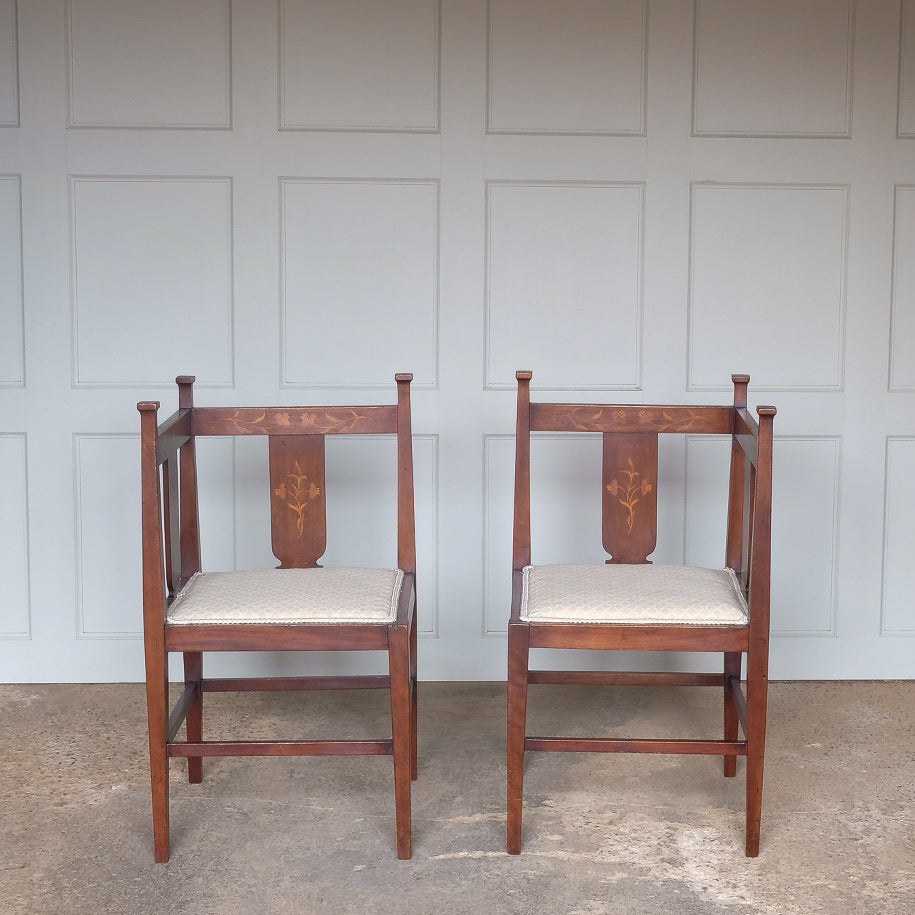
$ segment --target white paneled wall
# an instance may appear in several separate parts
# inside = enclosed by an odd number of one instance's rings
[[[384,402],[393,397],[393,373],[413,371],[423,679],[503,678],[509,591],[515,369],[532,369],[538,398],[640,402],[727,400],[731,372],[750,373],[752,402],[778,405],[775,480],[772,676],[777,677],[915,677],[915,266],[915,0],[155,0],[0,0],[0,681],[141,679],[137,400],[158,399],[172,411],[175,374],[196,373],[200,403]],[[205,561],[215,570],[271,564],[262,442],[207,441],[200,446]],[[600,467],[600,440],[577,442],[566,460],[562,436],[542,436],[533,459],[539,468],[561,471],[563,490],[534,502],[536,560],[600,559],[599,512],[588,477]],[[726,492],[715,472],[728,460],[727,442],[688,440],[662,450],[662,479],[684,468],[698,488],[666,511],[657,558],[717,565]],[[379,477],[358,492],[337,492],[328,561],[390,562],[391,540],[360,520],[365,502],[394,513]],[[213,668],[271,667],[267,659],[230,657]],[[380,472],[393,455],[382,441],[371,461]]]

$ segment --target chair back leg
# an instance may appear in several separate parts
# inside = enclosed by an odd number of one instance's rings
[[[184,675],[186,684],[198,684],[194,699],[189,707],[186,719],[186,730],[188,742],[201,742],[203,738],[203,693],[202,689],[203,675],[203,652],[184,652]],[[188,757],[188,781],[192,784],[198,784],[202,782],[202,757]]]
[[[399,859],[409,859],[412,854],[411,782],[415,771],[413,712],[410,648],[411,636],[408,626],[391,626],[389,644],[390,693],[391,698],[397,853]]]
[[[739,736],[739,716],[735,701],[730,684],[731,677],[739,678],[741,674],[742,656],[741,652],[725,652],[724,657],[724,741],[737,741]],[[723,768],[725,777],[736,777],[737,765],[737,755],[724,755],[723,760]]]

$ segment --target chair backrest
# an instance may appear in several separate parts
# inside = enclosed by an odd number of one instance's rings
[[[772,427],[775,407],[760,406],[758,422],[747,410],[748,375],[733,375],[734,395],[732,405],[685,405],[681,406],[556,403],[531,403],[530,393],[531,372],[517,372],[518,389],[513,546],[513,567],[516,571],[531,563],[530,456],[531,432],[601,433],[603,441],[602,504],[602,545],[611,563],[648,563],[657,541],[658,470],[659,436],[665,434],[731,436],[731,452],[728,521],[725,564],[736,572],[746,589],[753,570],[767,581],[770,558]]]
[[[158,402],[140,402],[143,487],[144,557],[159,543],[159,561],[150,556],[148,573],[161,579],[163,567],[169,593],[175,593],[201,566],[195,439],[201,436],[268,436],[272,549],[282,568],[317,567],[327,545],[325,469],[325,438],[330,435],[396,435],[397,445],[397,563],[405,572],[415,572],[415,530],[410,392],[411,374],[397,374],[397,404],[360,406],[202,407],[193,405],[193,376],[178,376],[179,402],[177,412],[157,426]]]

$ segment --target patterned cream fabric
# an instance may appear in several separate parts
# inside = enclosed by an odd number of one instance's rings
[[[629,624],[742,625],[747,623],[748,613],[746,603],[733,571],[684,566],[647,564],[641,565],[605,564],[601,565],[556,565],[528,566],[523,571],[521,619],[525,621]]]
[[[197,573],[179,593],[166,614],[170,625],[215,624],[389,623],[395,619],[403,577],[402,570],[356,568],[312,568],[205,573]]]

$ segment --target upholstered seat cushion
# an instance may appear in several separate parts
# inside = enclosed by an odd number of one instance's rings
[[[745,599],[732,569],[717,570],[686,566],[646,564],[634,565],[619,564],[585,565],[559,565],[528,566],[523,571],[521,619],[532,622],[598,623],[632,625],[672,624],[716,626],[747,624],[748,614]]]
[[[170,625],[229,624],[288,624],[317,623],[342,624],[389,623],[395,619],[404,573],[399,570],[360,568],[310,568],[201,573],[196,574],[179,593],[168,610],[167,620]]]

